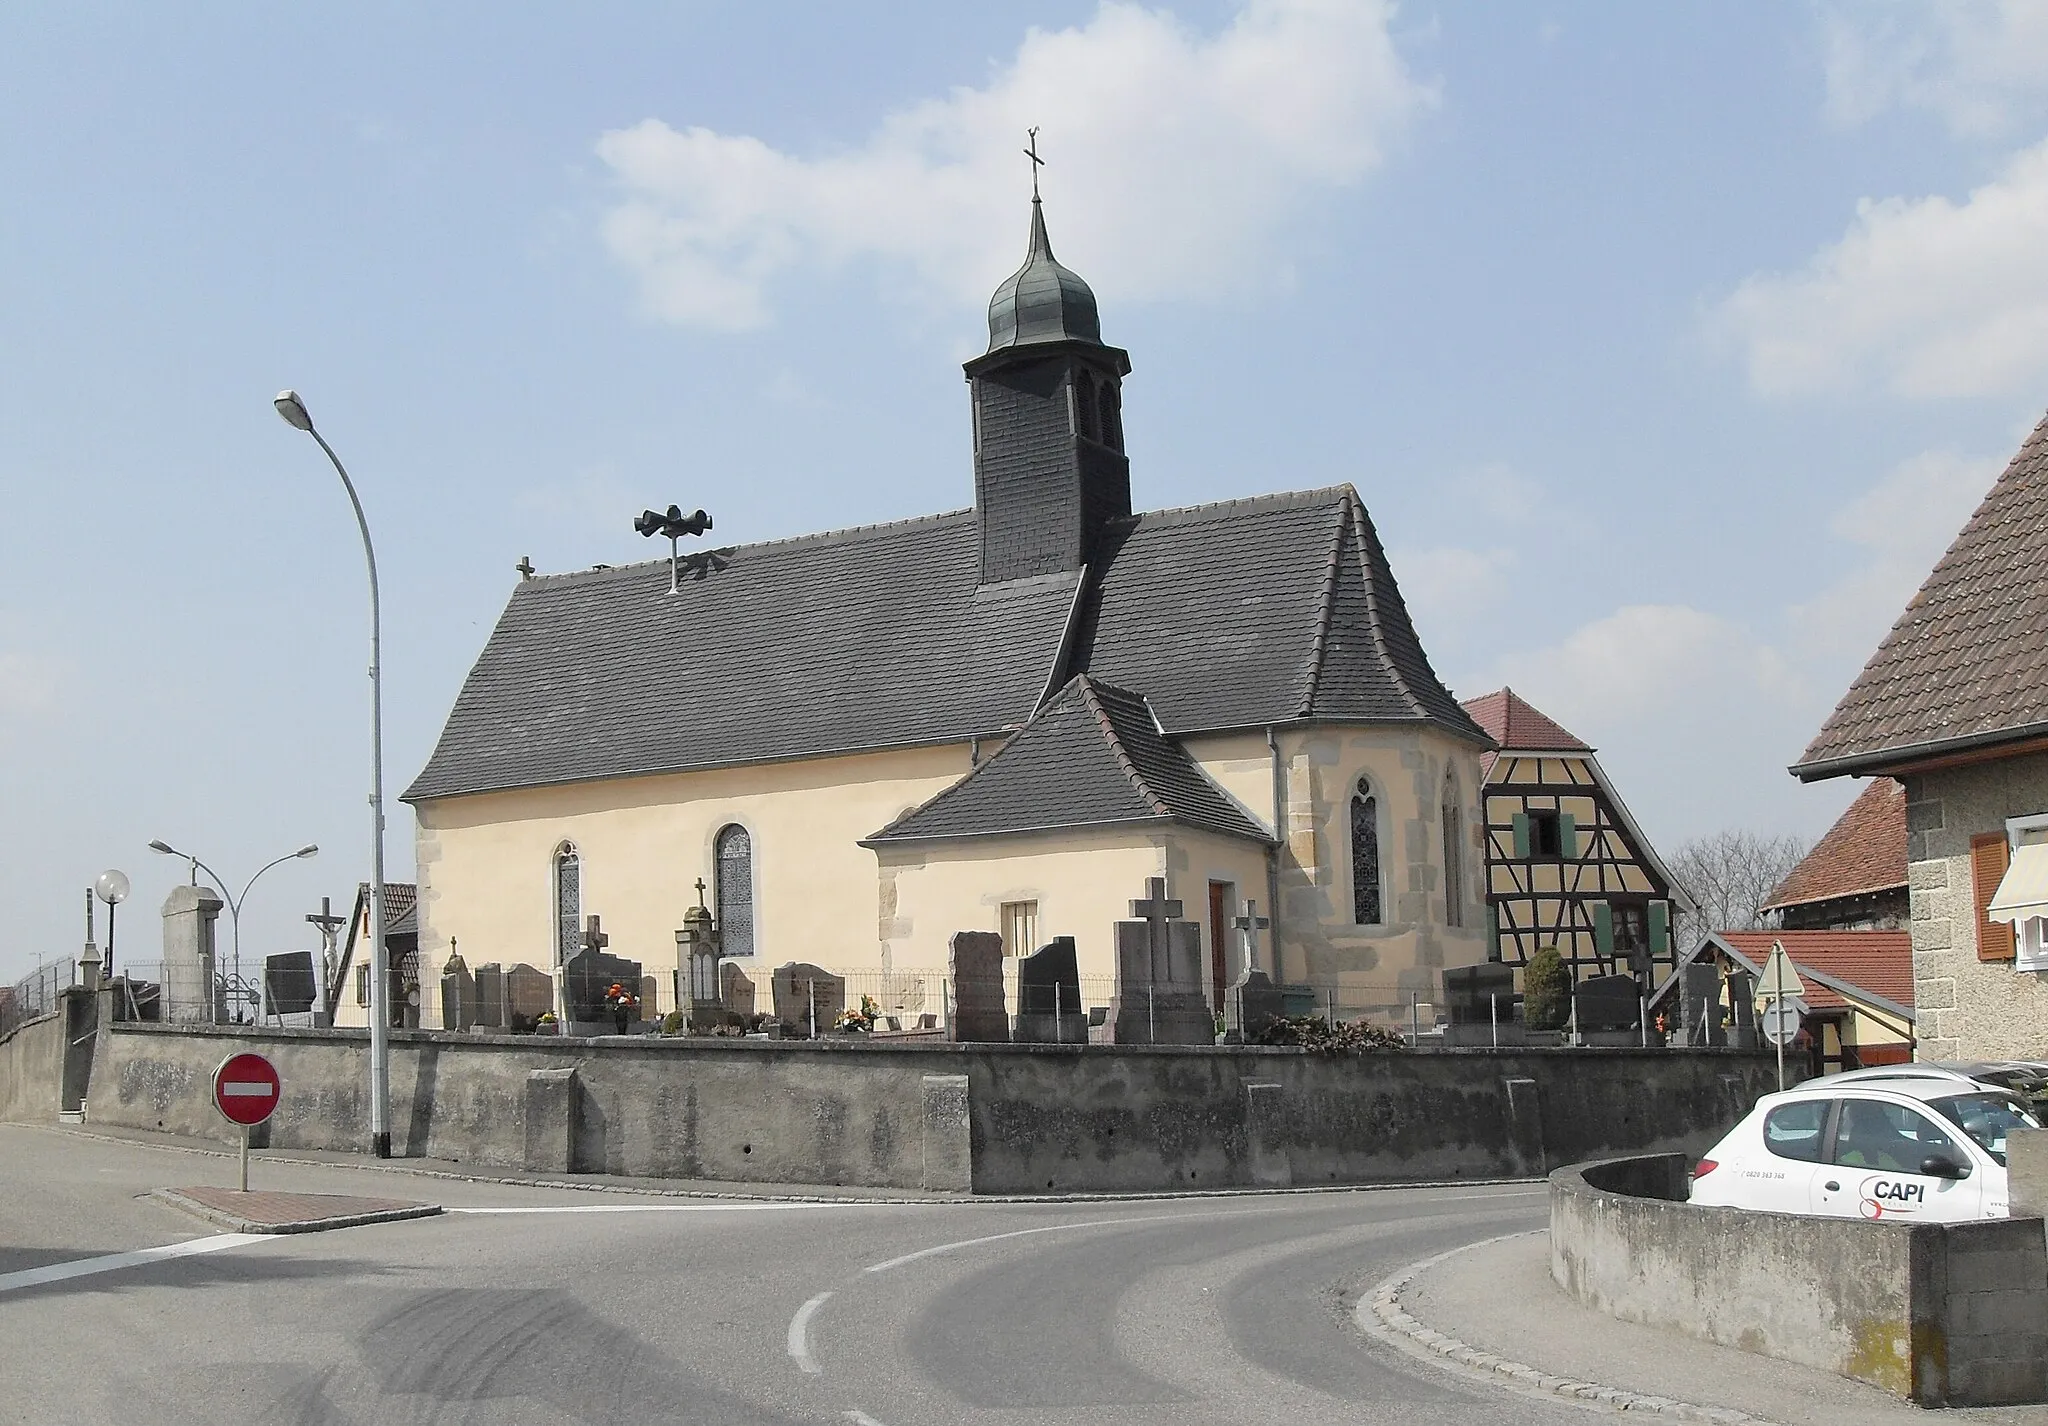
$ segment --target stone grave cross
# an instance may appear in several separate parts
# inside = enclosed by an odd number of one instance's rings
[[[1169,923],[1180,920],[1184,911],[1183,901],[1166,897],[1167,883],[1164,877],[1152,877],[1147,880],[1147,896],[1130,902],[1132,919],[1146,923],[1152,978],[1155,983],[1171,981],[1169,953],[1170,941]]]
[[[1270,918],[1257,915],[1256,899],[1246,898],[1244,912],[1232,920],[1231,924],[1241,935],[1244,969],[1257,968],[1257,936],[1259,931],[1269,928],[1271,924]]]
[[[601,931],[599,915],[593,914],[586,918],[586,926],[582,936],[584,949],[593,953],[601,953],[609,942],[609,935]]]

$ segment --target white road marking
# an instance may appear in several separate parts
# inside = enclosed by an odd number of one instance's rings
[[[449,1207],[446,1212],[458,1214],[496,1215],[519,1215],[573,1213],[708,1212],[782,1211],[812,1209],[900,1206],[880,1203],[783,1202],[733,1202],[652,1203],[497,1207]]]
[[[1108,1220],[1093,1220],[1076,1223],[1050,1225],[957,1241],[920,1250],[868,1266],[863,1271],[867,1273],[880,1273],[911,1262],[969,1247],[1030,1235],[1105,1226],[1240,1215],[1238,1214],[1174,1214],[1137,1216]]]
[[[833,1294],[830,1290],[815,1296],[803,1304],[792,1318],[788,1329],[787,1350],[799,1369],[808,1374],[821,1374],[822,1368],[810,1352],[807,1335],[810,1319]]]
[[[845,1418],[855,1426],[885,1426],[882,1422],[858,1409],[848,1409],[843,1414]]]
[[[0,1275],[0,1292],[17,1290],[194,1255],[208,1253],[266,1241],[275,1241],[274,1235],[254,1234],[220,1234],[153,1248],[76,1260]]]

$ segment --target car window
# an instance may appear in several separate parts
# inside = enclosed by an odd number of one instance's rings
[[[1845,1098],[1841,1103],[1831,1161],[1842,1166],[1871,1168],[1889,1172],[1917,1174],[1924,1159],[1936,1155],[1948,1157],[1961,1164],[1968,1161],[1953,1141],[1928,1118],[1909,1108],[1872,1100]]]
[[[1767,1148],[1777,1156],[1810,1162],[1819,1162],[1821,1158],[1822,1132],[1829,1104],[1827,1100],[1812,1100],[1782,1105],[1770,1111],[1764,1120],[1763,1135]]]
[[[2008,1131],[2015,1128],[2039,1128],[2035,1118],[2007,1095],[1985,1093],[1960,1095],[1929,1102],[1930,1106],[1950,1122],[1963,1130],[2001,1165],[2006,1164],[2005,1145]]]

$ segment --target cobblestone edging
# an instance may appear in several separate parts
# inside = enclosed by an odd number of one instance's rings
[[[1410,1344],[1474,1373],[1488,1373],[1503,1379],[1500,1384],[1549,1393],[1593,1406],[1724,1426],[1780,1426],[1776,1422],[1731,1408],[1705,1406],[1546,1373],[1538,1368],[1481,1350],[1430,1328],[1403,1308],[1400,1295],[1426,1271],[1455,1254],[1529,1235],[1520,1233],[1497,1236],[1444,1252],[1408,1266],[1371,1287],[1353,1310],[1356,1322],[1367,1334],[1401,1339],[1396,1345]]]

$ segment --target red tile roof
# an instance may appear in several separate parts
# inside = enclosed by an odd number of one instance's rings
[[[1503,751],[1550,751],[1591,753],[1593,749],[1505,686],[1496,692],[1462,702],[1462,706]]]
[[[1873,780],[1814,847],[1773,892],[1763,909],[1770,910],[1903,886],[1908,880],[1906,812],[1904,789],[1898,781],[1887,777]]]
[[[1843,1009],[1850,1003],[1845,997],[1803,973],[1812,970],[1908,1009],[1914,1006],[1914,985],[1910,933],[1902,930],[1811,931],[1722,931],[1714,934],[1760,968],[1769,955],[1773,941],[1781,941],[1793,963],[1807,981],[1806,1001],[1814,1010]]]
[[[2032,735],[2048,725],[2048,568],[2039,555],[2048,534],[2048,418],[2041,420],[1934,568],[1795,766],[1794,773],[1808,779],[1899,766],[1899,762]]]

